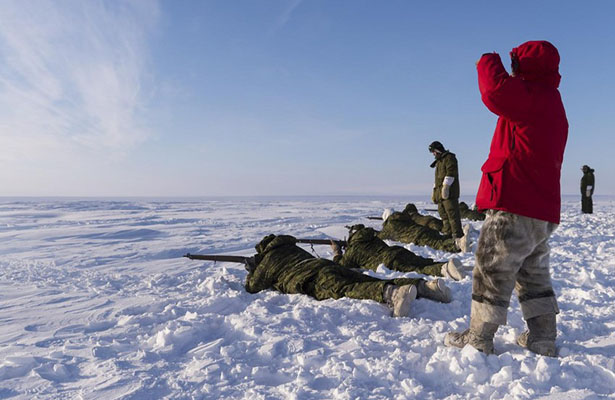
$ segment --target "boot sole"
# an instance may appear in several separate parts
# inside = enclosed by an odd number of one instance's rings
[[[403,317],[408,316],[410,312],[411,304],[416,298],[417,294],[417,288],[413,285],[408,285],[401,288],[393,300],[394,305],[397,301],[401,301],[401,303],[394,307],[393,314],[394,317]]]

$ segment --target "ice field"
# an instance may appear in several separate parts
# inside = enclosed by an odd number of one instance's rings
[[[423,198],[314,198],[206,199],[0,199],[0,399],[302,399],[590,399],[613,398],[615,390],[615,198],[596,198],[593,215],[580,214],[580,198],[564,197],[561,224],[552,237],[551,273],[561,313],[558,317],[558,359],[538,356],[515,345],[515,337],[525,329],[517,299],[513,294],[507,326],[500,327],[495,340],[496,355],[487,356],[469,347],[462,350],[443,346],[444,333],[469,326],[471,274],[459,282],[447,280],[455,301],[445,305],[421,299],[415,301],[409,318],[392,318],[384,304],[348,299],[318,301],[303,295],[288,295],[268,290],[251,296],[242,287],[247,272],[241,264],[187,260],[181,256],[187,252],[252,256],[254,246],[269,232],[312,238],[344,238],[346,225],[362,223],[378,229],[381,223],[364,217],[380,214],[385,206],[401,210],[408,201],[420,207],[434,207]],[[407,244],[413,252],[444,261],[452,254]],[[317,256],[331,258],[329,246],[303,246]],[[374,276],[413,276],[381,268]],[[464,264],[474,265],[473,253],[459,255]],[[482,222],[471,222],[478,231]]]

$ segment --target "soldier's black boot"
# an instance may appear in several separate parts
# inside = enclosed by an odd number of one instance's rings
[[[487,354],[493,354],[494,350],[493,339],[499,325],[491,323],[479,321],[475,319],[471,319],[470,328],[462,332],[451,332],[447,333],[444,342],[446,346],[462,348],[469,344],[478,350]]]
[[[553,357],[557,356],[555,341],[557,332],[556,327],[556,316],[554,313],[550,313],[531,318],[527,320],[528,329],[517,338],[517,344],[535,353],[546,356]]]

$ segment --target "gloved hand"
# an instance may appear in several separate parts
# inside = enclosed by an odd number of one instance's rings
[[[441,195],[442,199],[446,199],[445,200],[449,198],[450,188],[450,186],[448,185],[443,185],[441,191]]]
[[[330,239],[330,243],[332,251],[334,257],[338,256],[342,256],[342,252],[340,244],[338,242],[331,240]]]
[[[245,269],[249,272],[247,273],[252,273],[256,268],[256,262],[254,257],[250,257],[245,259]]]
[[[447,199],[449,198],[450,191],[450,187],[453,183],[455,179],[453,176],[445,176],[445,177],[442,183],[441,195],[442,199],[446,200]]]
[[[586,197],[590,197],[591,195],[591,189],[587,189],[586,192]]]

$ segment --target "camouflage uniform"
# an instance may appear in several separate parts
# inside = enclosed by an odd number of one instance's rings
[[[435,168],[435,182],[432,196],[432,200],[438,205],[438,211],[443,222],[442,233],[449,234],[456,238],[460,238],[464,236],[462,229],[458,199],[460,194],[460,190],[457,160],[454,154],[448,151],[443,151],[430,166]],[[448,199],[442,198],[442,188],[445,177],[453,177],[454,181],[450,186]]]
[[[442,236],[438,231],[417,224],[405,213],[399,212],[395,212],[384,221],[382,229],[378,235],[379,238],[384,240],[388,239],[404,243],[412,243],[422,246],[427,246],[436,249],[455,253],[461,251],[456,245],[454,239]]]
[[[418,210],[414,204],[408,203],[403,211],[404,213],[408,214],[413,221],[418,224],[441,232],[443,229],[443,221],[440,219],[432,216],[419,214]]]
[[[386,265],[389,269],[404,272],[416,272],[428,275],[437,276],[443,276],[441,272],[442,268],[443,262],[436,263],[433,259],[419,256],[401,246],[388,246],[384,241],[377,237],[377,231],[371,228],[367,228],[360,224],[351,227],[346,250],[343,255],[334,257],[334,261],[343,266],[349,268],[364,268],[372,270],[376,270],[380,264]]]
[[[272,289],[288,294],[306,294],[318,300],[322,300],[331,298],[336,299],[344,297],[359,299],[370,299],[381,303],[385,302],[383,292],[385,285],[390,284],[399,286],[408,285],[417,285],[423,280],[403,278],[388,280],[384,280],[369,276],[348,268],[343,267],[333,261],[320,258],[314,258],[311,254],[297,246],[295,237],[284,235],[268,235],[256,246],[255,267],[248,275],[245,286],[246,290],[250,293],[256,293],[263,290]]]
[[[507,312],[512,291],[516,290],[523,315],[525,320],[549,313],[557,314],[559,311],[552,286],[549,267],[549,250],[548,239],[556,228],[557,224],[498,210],[488,210],[488,216],[481,230],[473,275],[471,318],[499,325],[506,324]]]
[[[581,180],[582,207],[582,213],[593,213],[593,203],[592,196],[594,191],[594,187],[595,179],[593,174],[594,170],[586,165],[581,168],[584,174]]]
[[[459,204],[460,214],[462,218],[476,221],[480,221],[485,220],[486,216],[486,214],[477,210],[473,209],[470,209],[468,205],[464,202],[460,202]]]

